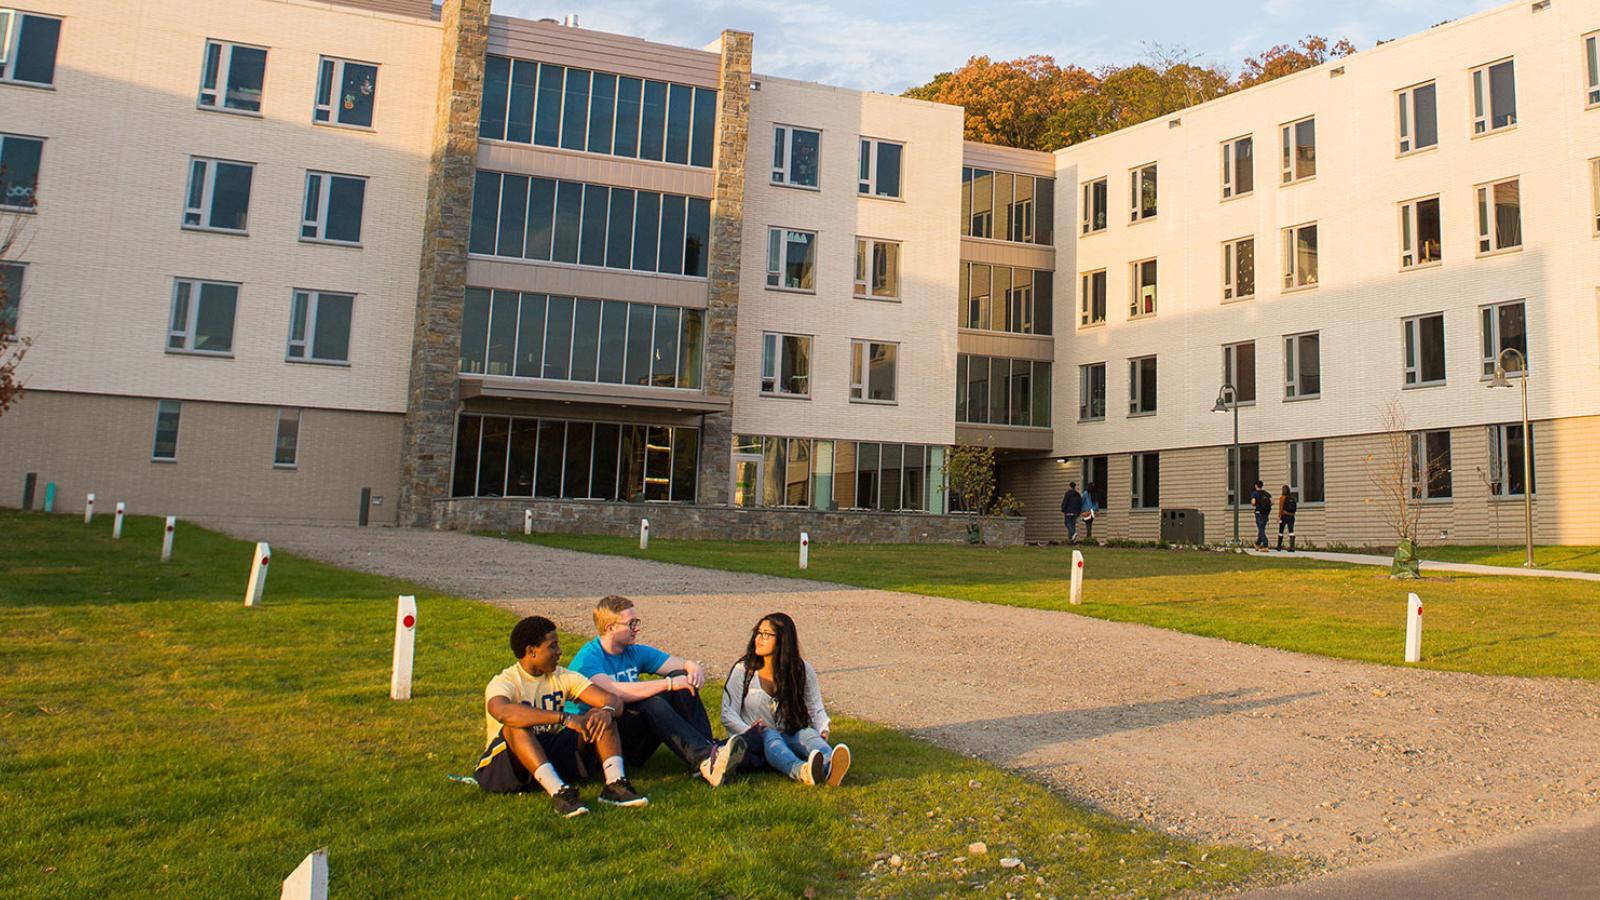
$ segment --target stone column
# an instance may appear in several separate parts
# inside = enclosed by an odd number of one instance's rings
[[[406,411],[398,519],[399,525],[429,525],[433,500],[449,496],[455,416],[459,401],[458,376],[461,316],[464,293],[483,76],[491,0],[444,0],[441,17],[443,36]]]
[[[734,388],[735,348],[741,269],[744,194],[746,173],[753,36],[749,33],[729,30],[722,32],[718,104],[719,109],[711,235],[705,356],[706,360],[705,393],[711,397],[732,399]],[[703,416],[697,501],[702,504],[725,506],[729,504],[732,431],[732,411]]]

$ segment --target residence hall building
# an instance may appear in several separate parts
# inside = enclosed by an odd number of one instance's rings
[[[963,142],[958,108],[752,74],[750,35],[729,31],[704,49],[679,48],[542,21],[490,16],[488,0],[241,1],[228,7],[63,2],[13,14],[11,68],[0,73],[0,150],[16,166],[6,188],[31,240],[6,275],[21,285],[17,325],[37,340],[25,366],[29,395],[0,421],[0,482],[55,481],[69,510],[91,489],[136,511],[350,521],[365,486],[374,522],[513,526],[532,508],[543,527],[612,530],[639,520],[718,527],[831,520],[834,535],[949,536],[943,463],[952,444],[983,443],[999,451],[1002,489],[1024,500],[1030,538],[1063,537],[1057,505],[1067,480],[1094,481],[1104,511],[1095,536],[1155,538],[1162,506],[1205,510],[1210,540],[1226,538],[1228,416],[1207,414],[1225,377],[1239,386],[1244,475],[1301,492],[1300,535],[1319,543],[1384,540],[1364,459],[1379,441],[1379,408],[1393,398],[1406,410],[1430,537],[1476,542],[1519,535],[1522,438],[1514,392],[1485,390],[1485,347],[1519,347],[1529,359],[1539,540],[1596,542],[1599,493],[1574,467],[1585,446],[1600,449],[1596,383],[1600,125],[1594,16],[1570,0],[1500,8],[1050,155]],[[82,263],[90,221],[100,252]],[[107,106],[130,124],[105,129]]]
[[[1229,471],[1233,415],[1211,412],[1225,381],[1238,388],[1242,482],[1263,481],[1276,498],[1285,483],[1299,495],[1299,537],[1320,544],[1370,545],[1391,542],[1370,468],[1383,466],[1387,433],[1396,431],[1409,452],[1405,488],[1421,506],[1424,542],[1521,543],[1524,491],[1532,491],[1535,538],[1542,543],[1600,542],[1600,485],[1592,465],[1600,446],[1600,5],[1567,0],[1506,5],[1056,152],[1057,222],[1059,276],[1076,286],[1072,302],[1059,304],[1054,459],[1008,466],[1001,482],[1035,509],[1054,512],[1067,480],[1094,481],[1104,508],[1095,536],[1156,539],[1163,507],[1200,509],[1211,542],[1231,538]],[[1522,434],[1519,390],[1489,390],[1498,357],[1517,386],[1518,355],[1526,358],[1531,435]],[[1058,515],[1028,516],[1030,539],[1064,537]],[[1523,454],[1533,454],[1533,482],[1524,485]],[[1386,407],[1403,413],[1400,429],[1386,425]],[[1247,541],[1254,531],[1248,506],[1242,517]]]

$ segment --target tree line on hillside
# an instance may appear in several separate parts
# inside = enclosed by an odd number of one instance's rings
[[[1294,45],[1279,45],[1245,60],[1237,77],[1218,65],[1203,65],[1189,51],[1149,44],[1145,61],[1123,67],[1106,67],[1094,72],[1075,65],[1059,65],[1051,55],[1033,55],[1011,61],[996,61],[977,55],[957,70],[938,74],[930,82],[906,90],[903,96],[960,106],[965,109],[965,137],[969,140],[1049,152],[1354,53],[1356,48],[1345,38],[1334,42],[1311,34]]]

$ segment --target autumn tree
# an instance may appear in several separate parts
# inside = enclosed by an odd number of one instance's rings
[[[1237,89],[1243,89],[1328,62],[1333,59],[1346,57],[1356,52],[1355,46],[1346,38],[1330,44],[1327,38],[1315,35],[1309,35],[1294,45],[1277,45],[1257,56],[1247,58],[1236,82]]]
[[[956,71],[942,74],[927,84],[911,88],[904,95],[963,107],[965,111],[965,136],[968,140],[1036,150],[1053,150],[1072,141],[1053,130],[1052,120],[1081,96],[1097,88],[1096,76],[1077,66],[1060,67],[1051,56],[1035,55],[1008,61],[994,61],[986,56],[974,57]]]
[[[17,306],[20,302],[20,279],[12,274],[21,270],[10,263],[21,254],[22,218],[14,213],[7,218],[0,218],[0,415],[10,408],[20,397],[23,387],[16,372],[31,343],[31,339],[17,336],[15,329]]]
[[[1230,75],[1220,67],[1203,65],[1189,51],[1153,44],[1147,45],[1145,61],[1126,67],[1105,69],[1099,72],[1097,89],[1083,94],[1070,106],[1059,113],[1053,130],[1073,143],[1102,135],[1220,97],[1230,91]]]

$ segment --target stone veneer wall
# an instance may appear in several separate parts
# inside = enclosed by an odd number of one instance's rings
[[[459,498],[434,501],[432,522],[437,530],[521,531],[526,510],[533,510],[535,531],[578,534],[637,536],[641,517],[650,519],[652,537],[668,539],[797,541],[802,530],[818,543],[966,543],[970,517],[904,513],[786,509],[768,509],[521,498]],[[987,517],[981,520],[985,544],[994,547],[1018,546],[1024,542],[1024,519]]]
[[[708,397],[732,399],[733,393],[744,208],[744,191],[750,105],[752,34],[730,30],[722,32],[715,190],[712,202],[712,226],[705,340],[706,363],[704,389]],[[729,501],[732,436],[732,410],[704,416],[699,457],[698,500],[704,504],[726,507]]]
[[[484,69],[491,0],[445,0],[441,12],[443,35],[431,167],[428,190],[405,423],[398,518],[400,524],[425,525],[432,501],[448,494],[456,412],[459,401],[458,377],[461,310],[466,282],[466,266]]]

